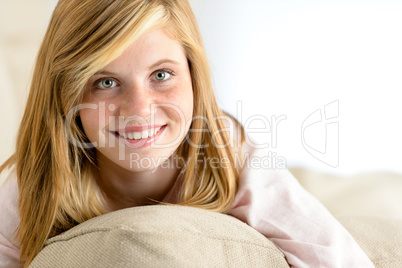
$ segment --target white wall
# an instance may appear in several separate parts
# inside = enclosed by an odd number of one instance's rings
[[[14,152],[15,148],[16,133],[20,123],[27,97],[34,59],[47,26],[52,8],[49,4],[51,0],[0,0],[0,103],[0,123],[1,127],[0,136],[0,165]]]
[[[261,143],[267,143],[276,155],[277,160],[283,161],[283,156],[289,166],[299,165],[338,174],[350,174],[364,171],[381,170],[402,172],[401,158],[402,144],[402,107],[399,94],[402,90],[402,2],[377,0],[367,1],[333,1],[221,0],[190,0],[196,14],[212,66],[217,95],[222,107],[234,115],[238,115],[237,100],[242,102],[242,123],[255,119],[250,127],[262,127],[266,124],[277,125],[270,133],[252,134]],[[275,123],[271,116],[277,116],[279,123]]]

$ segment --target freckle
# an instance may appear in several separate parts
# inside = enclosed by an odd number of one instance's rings
[[[115,111],[116,107],[114,104],[110,104],[108,107],[110,112],[111,110],[112,112]]]

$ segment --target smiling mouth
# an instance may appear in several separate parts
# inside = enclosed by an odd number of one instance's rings
[[[135,148],[141,148],[149,146],[150,144],[155,142],[161,136],[165,129],[166,129],[167,125],[162,126],[148,129],[140,131],[132,131],[135,130],[141,130],[141,126],[140,129],[135,129],[129,128],[125,130],[117,131],[111,131],[112,134],[123,141],[123,143],[130,147]]]
[[[166,126],[162,126],[160,127],[139,132],[128,132],[124,133],[114,132],[114,134],[129,140],[136,140],[147,139],[152,137],[159,133],[162,128]]]

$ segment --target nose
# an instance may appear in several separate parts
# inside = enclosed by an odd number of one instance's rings
[[[151,115],[151,105],[154,101],[154,97],[151,91],[145,86],[139,83],[136,83],[124,89],[124,94],[122,94],[122,100],[120,108],[120,114],[126,118],[131,117],[139,117],[145,119],[147,122]]]

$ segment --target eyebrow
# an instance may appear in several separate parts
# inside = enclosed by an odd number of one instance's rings
[[[116,74],[116,73],[105,70],[101,70],[97,72],[92,76],[99,75],[106,75],[115,76]]]
[[[147,69],[150,70],[151,70],[157,67],[162,64],[167,63],[171,63],[176,65],[180,65],[180,63],[174,60],[170,59],[162,59],[153,64]],[[116,75],[116,73],[105,70],[100,70],[93,75],[108,75],[112,76]]]
[[[180,63],[171,59],[162,59],[158,61],[150,66],[148,69],[151,70],[155,68],[164,63],[171,63],[177,65],[181,64]]]

